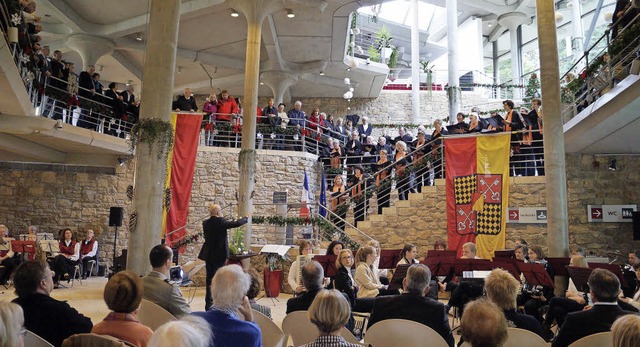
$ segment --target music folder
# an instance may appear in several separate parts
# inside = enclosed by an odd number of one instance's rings
[[[492,264],[490,261],[482,259],[456,259],[454,263],[454,271],[455,275],[459,276],[463,276],[465,271],[488,271],[492,270]]]
[[[534,263],[526,263],[516,263],[517,268],[524,276],[528,284],[535,285],[540,285],[546,287],[555,288],[553,281],[549,275],[545,268],[542,264]]]
[[[397,264],[400,259],[400,254],[402,250],[400,249],[393,250],[381,250],[379,266],[379,269],[395,269]]]
[[[483,127],[483,130],[480,132],[487,132],[500,131],[497,129],[502,128],[504,128],[504,120],[500,115],[496,115],[491,117],[482,119],[484,123],[485,122],[487,126]],[[490,131],[489,127],[490,126],[495,129]]]
[[[410,264],[401,264],[403,265],[398,265],[398,266],[395,270],[391,279],[389,283],[388,289],[390,290],[394,290],[401,289],[403,280],[406,276],[407,271],[410,266]]]
[[[334,277],[337,273],[336,263],[337,255],[315,255],[313,259],[319,263],[322,267],[324,271],[324,277]]]
[[[571,266],[566,266],[566,271],[573,282],[576,288],[580,291],[585,292],[589,292],[588,283],[588,279],[594,269],[588,268],[579,267]]]
[[[456,250],[428,250],[427,257],[428,258],[442,258],[455,259],[456,257]]]
[[[515,258],[515,250],[496,250],[494,253],[494,261],[497,259],[508,259]]]
[[[570,258],[568,257],[548,257],[550,258],[546,258],[549,264],[553,270],[554,275],[557,276],[569,276],[569,273],[567,271],[566,267],[569,266],[570,262]]]
[[[449,134],[463,134],[468,132],[469,128],[469,124],[462,122],[464,123],[458,123],[454,125],[448,125],[447,128]]]

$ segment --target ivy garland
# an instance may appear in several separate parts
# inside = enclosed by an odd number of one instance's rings
[[[139,143],[146,143],[149,147],[149,154],[151,154],[153,145],[158,144],[158,159],[160,159],[168,154],[173,144],[174,137],[171,123],[157,118],[143,118],[131,128],[129,143],[131,151],[133,152]]]
[[[328,240],[332,240],[338,237],[338,239],[346,244],[352,249],[358,249],[360,245],[343,232],[337,229],[328,221],[321,217],[311,217],[307,218],[297,217],[267,216],[252,216],[252,224],[262,224],[278,226],[292,225],[293,226],[301,226],[314,225],[318,227],[320,232],[324,239]],[[203,237],[203,232],[199,232],[188,236],[174,244],[175,247],[180,247],[198,242]]]

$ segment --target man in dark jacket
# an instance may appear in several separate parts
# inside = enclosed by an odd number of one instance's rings
[[[14,274],[14,284],[17,297],[13,302],[21,306],[24,312],[24,327],[55,346],[61,346],[63,341],[71,335],[91,332],[93,325],[90,319],[81,314],[64,301],[59,301],[49,297],[53,287],[53,274],[46,263],[37,261],[29,261],[19,265]]]
[[[613,323],[617,318],[623,315],[633,313],[624,310],[619,306],[617,302],[620,289],[620,282],[616,275],[609,271],[604,269],[594,269],[589,278],[588,283],[592,300],[594,303],[590,309],[577,312],[569,313],[565,321],[552,345],[554,347],[562,347],[571,345],[574,342],[586,336],[610,330]]]
[[[185,111],[194,112],[198,110],[197,104],[190,88],[184,88],[184,94],[177,97],[176,101],[173,102],[173,109],[177,111]]]
[[[400,295],[386,296],[376,298],[373,310],[370,317],[368,325],[369,328],[379,321],[390,319],[404,319],[414,321],[425,325],[431,328],[440,334],[450,347],[454,347],[454,339],[451,332],[446,311],[444,305],[436,300],[424,296],[429,292],[429,284],[431,280],[431,273],[428,267],[422,264],[413,264],[408,268],[406,277],[403,281],[404,293]]]
[[[209,309],[212,305],[211,286],[211,281],[216,271],[224,265],[229,255],[228,240],[227,234],[229,229],[238,227],[248,222],[248,216],[234,221],[230,221],[222,217],[221,212],[221,207],[217,204],[212,204],[209,208],[211,217],[203,222],[203,230],[205,241],[197,258],[206,261],[206,283],[205,306],[205,311]]]

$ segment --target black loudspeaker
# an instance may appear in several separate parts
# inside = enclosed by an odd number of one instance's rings
[[[110,207],[109,220],[109,226],[113,226],[120,227],[122,226],[124,211],[125,210],[121,207]]]
[[[633,240],[640,240],[640,212],[632,212],[632,217],[633,223],[632,227],[633,231]]]

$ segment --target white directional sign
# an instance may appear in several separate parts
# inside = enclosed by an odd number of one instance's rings
[[[588,205],[587,209],[588,221],[591,222],[623,222],[632,223],[632,212],[637,211],[637,205]]]
[[[547,224],[547,211],[546,207],[508,207],[508,223],[512,223],[529,224],[538,223]]]

